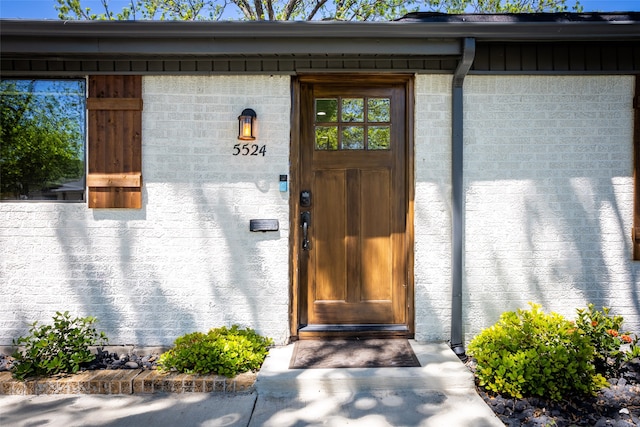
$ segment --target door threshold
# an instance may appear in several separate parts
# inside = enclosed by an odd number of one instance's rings
[[[397,324],[310,324],[298,329],[298,339],[331,338],[358,339],[363,338],[413,338],[407,325]]]

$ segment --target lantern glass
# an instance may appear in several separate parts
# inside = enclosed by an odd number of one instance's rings
[[[256,114],[253,110],[249,109],[245,109],[242,113],[238,118],[239,122],[239,128],[238,139],[243,140],[255,140],[254,129],[254,125]]]

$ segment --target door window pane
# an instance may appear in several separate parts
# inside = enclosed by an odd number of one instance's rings
[[[343,127],[342,138],[342,149],[347,150],[353,150],[364,149],[364,131],[363,127],[357,126]]]
[[[370,122],[390,122],[390,98],[368,98],[368,115],[367,120]]]
[[[2,128],[2,138],[0,142],[0,200],[73,200],[80,201],[84,199],[85,181],[85,80],[5,79],[0,82],[0,121]]]
[[[390,149],[390,126],[370,126],[368,129],[368,150],[386,150]]]
[[[338,134],[337,127],[333,126],[316,126],[315,131],[315,148],[318,150],[338,150]]]
[[[346,98],[342,100],[342,122],[364,122],[364,99],[360,98]]]
[[[338,100],[336,99],[316,99],[315,105],[316,109],[315,114],[317,123],[333,123],[337,122]]]

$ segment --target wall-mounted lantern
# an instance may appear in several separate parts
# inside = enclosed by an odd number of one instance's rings
[[[239,127],[238,140],[255,140],[255,134],[254,136],[255,126],[255,121],[257,116],[254,110],[248,108],[243,110],[241,114],[238,118],[239,122]]]

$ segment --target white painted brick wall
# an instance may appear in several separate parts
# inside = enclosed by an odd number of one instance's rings
[[[540,303],[548,311],[555,311],[571,318],[575,317],[575,309],[592,302],[598,307],[607,306],[625,317],[627,327],[640,333],[640,303],[638,291],[640,264],[631,261],[632,191],[632,110],[633,76],[469,76],[465,82],[465,221],[465,324],[467,340],[481,329],[495,322],[503,311],[526,307],[529,301]]]
[[[439,341],[446,340],[450,337],[451,311],[451,155],[451,75],[418,75],[415,82],[416,109],[415,132],[415,300],[415,319],[416,339],[423,341]]]
[[[629,76],[470,76],[465,81],[464,91],[465,195],[465,268],[463,278],[464,332],[467,340],[496,321],[502,312],[526,307],[529,301],[541,303],[546,311],[555,311],[573,319],[576,309],[590,303],[612,307],[612,312],[624,315],[626,327],[640,333],[639,263],[631,261],[632,181],[632,110],[633,78]],[[451,272],[451,182],[450,178],[451,120],[451,76],[423,75],[416,79],[416,175],[415,230],[416,338],[426,340],[447,340],[450,336]]]
[[[36,203],[0,203],[0,245],[2,252],[0,275],[4,295],[0,304],[0,346],[27,332],[27,323],[50,320],[56,310],[97,317],[113,344],[168,345],[180,334],[235,323],[251,327],[281,343],[288,337],[289,284],[288,261],[288,193],[279,193],[278,176],[289,172],[290,79],[286,77],[166,77],[143,78],[143,169],[144,189],[142,210],[90,210],[83,204]],[[258,145],[266,144],[266,156],[232,156],[237,139],[237,117],[244,108],[253,108],[258,116]],[[249,220],[253,218],[276,218],[280,224],[280,232],[249,233]]]
[[[180,77],[144,77],[143,150],[144,204],[142,210],[89,210],[85,204],[31,203],[0,203],[0,281],[4,293],[0,303],[0,346],[26,331],[28,322],[48,320],[58,310],[97,316],[114,344],[167,345],[183,333],[236,323],[252,327],[282,343],[287,338],[289,301],[288,194],[278,192],[278,175],[288,173],[289,149],[290,82],[288,77]],[[640,332],[638,281],[638,263],[631,262],[629,234],[632,211],[631,77],[470,76],[465,81],[465,171],[466,213],[465,224],[464,325],[466,340],[496,321],[501,312],[525,306],[531,300],[569,316],[589,302],[612,307],[613,311],[624,315],[629,328]],[[451,276],[451,75],[421,75],[416,78],[415,164],[416,168],[415,226],[415,286],[416,338],[420,340],[447,340],[450,334]],[[248,106],[258,113],[258,143],[267,145],[266,157],[232,156],[239,113]],[[250,218],[277,218],[281,228],[278,233],[249,233]]]

